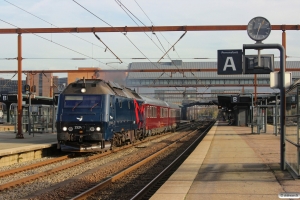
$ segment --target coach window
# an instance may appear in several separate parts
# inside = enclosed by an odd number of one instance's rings
[[[160,111],[160,117],[163,118],[163,108],[161,106]]]
[[[146,117],[149,118],[149,115],[150,109],[148,105],[146,108]]]
[[[150,118],[154,117],[153,116],[153,111],[154,113],[153,109],[153,106],[150,106]]]
[[[130,110],[130,101],[128,101],[128,107]]]
[[[154,118],[155,116],[155,107],[153,105],[152,110],[152,116],[150,117]]]
[[[154,109],[156,108],[154,106],[152,107],[151,118],[154,118],[155,114],[154,112],[156,111]]]
[[[122,108],[122,101],[120,99],[119,103],[119,107]]]
[[[151,106],[151,118],[155,117],[154,116],[154,108],[155,107]]]

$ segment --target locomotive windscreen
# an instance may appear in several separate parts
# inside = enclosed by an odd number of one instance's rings
[[[98,95],[83,95],[85,96],[79,95],[67,95],[65,96],[64,107],[73,107],[71,108],[77,107],[82,108],[93,107],[98,107],[101,105],[102,97]]]

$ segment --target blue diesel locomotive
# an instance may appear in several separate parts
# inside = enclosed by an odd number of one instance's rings
[[[58,148],[64,151],[82,152],[95,151],[106,148],[110,145],[110,148],[114,146],[120,146],[128,142],[132,142],[144,138],[145,128],[144,119],[143,100],[135,91],[112,82],[108,82],[98,79],[81,79],[68,85],[59,96],[56,123],[57,132]]]

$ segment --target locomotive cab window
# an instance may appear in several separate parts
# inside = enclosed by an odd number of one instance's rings
[[[101,107],[101,96],[97,95],[87,95],[83,96],[79,95],[67,95],[65,96],[64,107],[72,107],[73,109],[80,108],[97,108]]]

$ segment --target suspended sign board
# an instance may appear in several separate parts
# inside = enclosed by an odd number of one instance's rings
[[[239,103],[240,101],[240,96],[231,96],[231,103]]]
[[[271,72],[270,75],[270,88],[275,89],[279,89],[280,87],[280,76],[279,72]],[[292,84],[292,73],[290,72],[285,72],[285,82],[284,87],[287,88]]]
[[[243,73],[242,62],[242,50],[218,50],[218,75],[228,75],[241,74]]]
[[[258,55],[245,55],[245,74],[269,74],[269,73],[274,71],[274,55],[272,54],[262,54],[264,55],[260,55],[260,63],[258,60]]]

